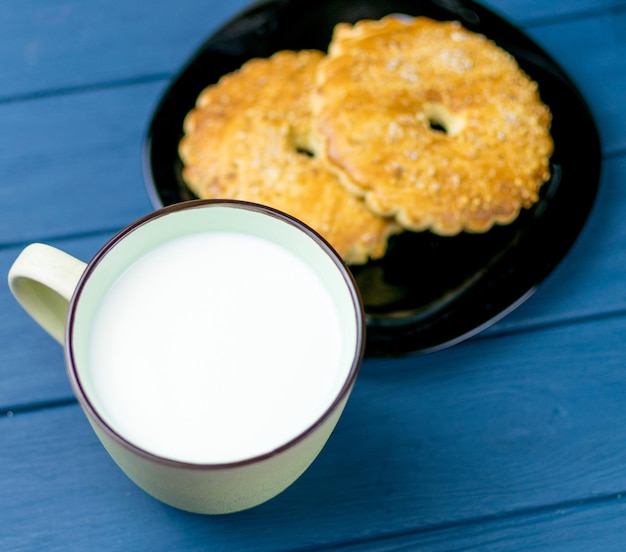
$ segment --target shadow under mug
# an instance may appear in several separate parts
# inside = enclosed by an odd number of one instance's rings
[[[178,204],[155,211],[130,225],[115,236],[86,264],[55,248],[42,244],[31,244],[22,251],[9,271],[9,285],[18,302],[45,330],[64,346],[67,371],[74,392],[94,431],[115,462],[137,485],[156,498],[172,506],[191,512],[213,514],[234,512],[252,507],[271,499],[292,484],[310,465],[324,446],[335,426],[347,401],[363,358],[365,339],[365,325],[362,303],[352,275],[335,251],[317,234],[303,223],[285,214],[267,207],[240,201],[198,200]],[[197,463],[170,458],[148,451],[123,434],[99,407],[96,390],[89,376],[89,358],[87,342],[94,317],[103,298],[119,277],[139,259],[158,246],[180,237],[207,232],[234,232],[262,238],[294,254],[312,270],[328,292],[337,311],[342,330],[349,337],[342,346],[340,362],[343,376],[337,393],[331,396],[316,419],[280,445],[259,454],[238,460],[218,463]]]

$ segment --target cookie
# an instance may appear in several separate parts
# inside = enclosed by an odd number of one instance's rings
[[[335,172],[347,189],[360,198],[377,214],[395,218],[404,228],[417,231],[428,229],[440,235],[455,235],[462,231],[485,232],[495,224],[506,224],[516,219],[522,208],[528,208],[538,201],[540,187],[550,176],[549,159],[554,149],[550,132],[551,114],[540,98],[537,84],[522,71],[512,56],[482,35],[468,31],[457,22],[441,22],[423,17],[416,18],[388,16],[378,21],[364,20],[352,25],[342,23],[336,26],[327,57],[320,61],[317,74],[317,91],[314,97],[314,150]]]
[[[325,55],[315,49],[297,52],[283,50],[266,59],[254,59],[247,62],[237,71],[223,76],[219,82],[206,88],[198,97],[195,107],[184,120],[184,135],[179,145],[179,154],[184,166],[182,174],[187,185],[199,198],[224,198],[244,200],[264,204],[281,210],[303,221],[325,237],[348,264],[359,264],[382,257],[386,251],[388,237],[399,230],[397,224],[372,212],[361,199],[347,191],[334,171],[310,152],[310,135],[312,123],[311,95],[314,88],[318,65]]]

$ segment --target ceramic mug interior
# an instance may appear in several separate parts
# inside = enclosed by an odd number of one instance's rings
[[[67,321],[65,350],[69,377],[78,399],[94,425],[123,447],[145,456],[156,457],[152,453],[138,446],[118,430],[100,403],[90,372],[88,344],[94,318],[107,291],[114,283],[136,260],[164,242],[184,236],[205,232],[240,232],[264,238],[281,246],[299,257],[314,271],[331,295],[338,312],[343,330],[341,356],[341,364],[347,367],[343,384],[320,418],[311,427],[303,427],[300,433],[280,448],[286,448],[303,439],[328,417],[346,398],[353,384],[363,355],[365,325],[363,321],[363,310],[356,286],[349,271],[331,247],[313,231],[295,219],[266,207],[235,201],[215,201],[207,200],[174,205],[151,214],[125,229],[108,243],[89,264],[80,280],[70,305]],[[244,464],[261,460],[266,454],[255,458],[246,458],[237,463]],[[167,458],[156,458],[165,463],[172,461]],[[172,286],[185,285],[181,282],[172,282]],[[267,454],[275,454],[281,450],[271,450]]]

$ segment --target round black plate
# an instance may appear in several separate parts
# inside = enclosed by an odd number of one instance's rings
[[[555,149],[551,162],[551,178],[543,187],[540,201],[510,225],[497,227],[485,234],[464,234],[454,237],[440,237],[428,232],[399,234],[390,241],[388,252],[382,260],[352,268],[365,304],[368,330],[367,356],[389,356],[440,349],[470,337],[496,321],[527,299],[570,249],[590,213],[599,182],[601,158],[598,133],[587,106],[572,82],[549,56],[519,30],[489,10],[470,1],[416,0],[269,0],[252,5],[211,36],[176,77],[158,105],[150,126],[144,149],[144,171],[150,196],[155,208],[194,198],[181,181],[181,164],[177,152],[184,117],[193,106],[200,91],[252,57],[266,57],[279,50],[314,48],[326,50],[334,25],[340,21],[353,22],[366,18],[377,19],[389,13],[422,15],[441,20],[457,20],[470,30],[486,35],[514,55],[521,67],[539,84],[542,99],[552,110]]]

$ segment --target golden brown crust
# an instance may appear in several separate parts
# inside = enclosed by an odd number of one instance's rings
[[[284,211],[304,221],[324,236],[347,262],[357,264],[385,255],[388,235],[399,230],[396,224],[371,212],[362,201],[346,191],[334,173],[320,160],[303,152],[308,148],[311,124],[311,107],[310,98],[315,82],[316,69],[324,54],[317,51],[280,51],[268,59],[254,59],[243,65],[239,71],[226,75],[215,85],[209,86],[200,94],[195,107],[187,116],[184,123],[184,136],[179,146],[179,152],[184,164],[183,177],[189,188],[200,198],[225,198],[240,199],[265,204]]]
[[[401,18],[390,16],[378,21],[361,21],[354,25],[338,24],[327,56],[318,66],[318,91],[314,100],[315,136],[314,147],[336,172],[351,191],[364,198],[369,207],[378,214],[395,217],[403,227],[414,230],[429,229],[443,235],[453,235],[464,230],[484,233],[496,223],[509,223],[517,217],[521,208],[527,208],[537,201],[540,187],[549,177],[549,159],[554,146],[549,132],[551,117],[548,108],[540,101],[537,86],[518,66],[512,56],[481,35],[467,31],[458,22],[438,22],[425,18]]]

